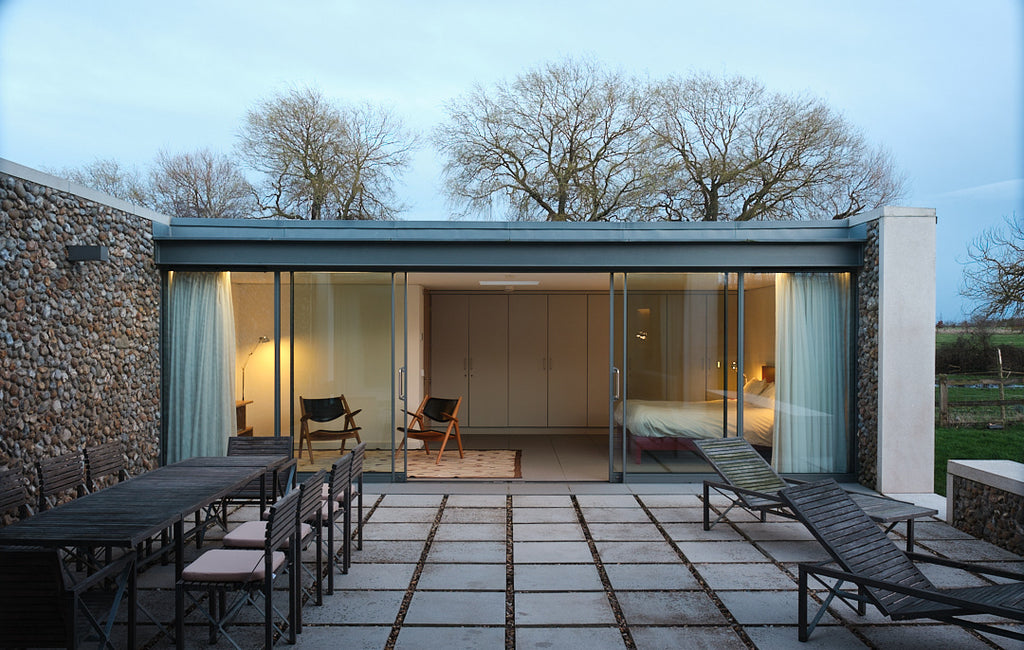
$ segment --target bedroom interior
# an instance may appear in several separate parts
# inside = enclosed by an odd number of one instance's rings
[[[282,304],[290,315],[282,320],[281,359],[282,385],[305,397],[344,397],[359,413],[362,438],[373,448],[388,450],[402,441],[391,436],[391,421],[402,427],[403,407],[412,412],[424,395],[464,399],[458,418],[465,448],[519,450],[523,480],[607,480],[609,473],[676,474],[708,472],[695,451],[692,439],[742,434],[771,462],[776,441],[776,354],[793,352],[775,335],[781,321],[779,285],[791,287],[793,274],[737,273],[559,273],[411,273],[393,280],[389,273],[294,273],[280,286]],[[273,431],[273,345],[259,346],[252,357],[245,357],[252,343],[273,330],[273,274],[237,272],[231,274],[237,362],[249,362],[245,423],[261,436]],[[846,441],[838,441],[809,463],[799,451],[790,471],[846,470]],[[309,468],[331,462],[338,454],[338,443],[313,441],[316,458]],[[457,453],[447,451],[430,478],[460,475]],[[290,426],[287,391],[281,393],[282,431]],[[839,287],[838,303],[849,302],[847,282]],[[404,397],[392,411],[392,390]],[[827,419],[848,417],[832,408]],[[292,410],[298,433],[301,414]],[[849,384],[840,373],[840,393]],[[843,425],[833,437],[846,438]],[[405,469],[399,454],[396,469]]]

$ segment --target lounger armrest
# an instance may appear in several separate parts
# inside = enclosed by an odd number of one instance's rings
[[[704,480],[704,484],[708,486],[730,491],[737,494],[751,496],[776,501],[782,506],[782,501],[774,494],[746,489],[738,487],[725,483],[708,480]]]
[[[349,412],[348,415],[350,417],[354,416],[358,414],[363,410],[361,409],[357,409],[357,410]]]
[[[1020,581],[1024,581],[1024,573],[1007,570],[983,564],[967,563],[945,558],[913,552],[905,554],[914,562],[920,562],[955,568],[973,572],[1001,577]]]

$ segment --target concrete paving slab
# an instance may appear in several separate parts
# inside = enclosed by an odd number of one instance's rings
[[[664,536],[653,523],[593,523],[588,526],[592,539],[603,541],[664,541]]]
[[[506,520],[505,507],[499,508],[445,508],[441,518],[441,523],[495,523],[504,525]]]
[[[985,541],[974,539],[969,540],[953,539],[951,540],[931,540],[922,543],[926,548],[956,560],[976,562],[987,561],[1016,561],[1021,558],[1006,550]]]
[[[437,508],[441,503],[443,495],[439,494],[386,494],[379,505],[380,508],[403,507],[424,507]]]
[[[788,573],[773,564],[767,563],[734,564],[729,563],[703,563],[695,565],[696,570],[713,590],[796,590],[798,586]]]
[[[504,542],[483,541],[479,542],[453,541],[439,541],[433,543],[426,559],[427,563],[503,563],[506,558],[506,548]]]
[[[437,514],[437,509],[433,508],[393,507],[394,508],[377,508],[373,513],[370,519],[373,523],[389,522],[394,523],[433,522]]]
[[[516,650],[536,650],[556,648],[585,648],[589,650],[618,650],[626,647],[620,630],[615,627],[517,627],[516,632]]]
[[[663,524],[676,523],[699,523],[703,521],[703,516],[701,508],[687,507],[658,507],[649,509],[658,522]]]
[[[841,626],[829,625],[824,625],[816,628],[807,643],[800,643],[798,639],[798,631],[796,627],[782,626],[752,626],[743,628],[759,650],[792,650],[796,648],[803,650],[860,650],[868,647],[863,643],[851,632]]]
[[[747,647],[740,637],[729,627],[702,627],[698,626],[684,627],[659,627],[655,626],[645,627],[636,626],[631,628],[631,633],[638,650],[678,650],[682,648],[689,650],[743,650]]]
[[[513,507],[513,523],[573,523],[578,521],[576,511],[570,507]]]
[[[516,591],[604,591],[604,589],[595,565],[589,564],[514,564],[514,586]]]
[[[637,506],[635,507],[581,507],[584,518],[588,523],[650,523],[650,519],[642,509]]]
[[[453,564],[429,563],[424,565],[417,586],[417,590],[491,590],[504,591],[506,587],[506,566],[502,564]]]
[[[593,557],[587,542],[513,542],[513,557],[516,564],[523,563],[553,563],[557,564],[574,563],[593,563]]]
[[[723,590],[715,592],[732,614],[741,625],[796,625],[798,621],[798,593],[794,591],[773,592],[767,591],[730,591]],[[821,620],[821,624],[826,625],[838,623],[835,618],[826,613]],[[817,604],[809,598],[809,611],[816,611]]]
[[[337,650],[341,645],[347,650],[379,650],[387,645],[387,641],[392,629],[391,625],[383,626],[357,626],[333,624],[329,625],[310,625],[304,620],[303,630],[298,639],[298,643],[294,647],[303,650]]]
[[[465,507],[474,508],[505,508],[507,496],[503,495],[465,494],[453,494],[448,497],[446,504],[446,508],[461,508]]]
[[[353,550],[352,557],[353,563],[406,563],[418,561],[424,547],[424,542],[418,541],[381,541],[364,539],[363,549],[359,551]]]
[[[347,624],[366,625],[390,625],[394,624],[405,595],[404,591],[364,590],[336,590],[334,594],[324,599],[324,604],[318,607],[306,607],[303,611],[303,621],[312,625],[343,622]]]
[[[585,541],[581,526],[577,523],[554,523],[550,524],[534,523],[515,523],[513,527],[513,540],[518,541]]]
[[[514,495],[512,499],[514,508],[531,508],[550,507],[571,508],[573,504],[569,495]]]
[[[505,627],[429,627],[403,626],[395,645],[396,650],[404,649],[445,648],[500,648],[505,646]],[[342,644],[340,639],[336,639],[334,649],[343,647],[348,650],[347,638]]]
[[[696,591],[622,591],[615,594],[627,623],[631,626],[636,625],[649,625],[670,626],[684,624],[719,625],[727,625],[727,621],[714,603],[705,593]]]
[[[621,563],[604,565],[605,572],[614,590],[695,590],[700,588],[699,584],[687,567],[681,563],[662,565]]]
[[[886,650],[916,650],[922,648],[955,648],[963,650],[990,648],[988,644],[974,636],[963,628],[956,626],[938,625],[903,625],[859,626],[858,630],[875,645]]]
[[[652,563],[675,564],[680,562],[680,558],[674,549],[665,541],[646,542],[642,541],[633,542],[603,541],[597,541],[596,546],[603,563],[607,564],[616,563]]]
[[[368,525],[363,532],[364,540],[425,540],[429,534],[433,524],[429,522],[411,523],[381,523],[375,520],[372,525]]]
[[[974,574],[954,568],[922,562],[916,564],[923,574],[937,587],[944,588],[983,586],[990,583]]]
[[[341,574],[340,569],[336,569],[335,582],[335,589],[353,590],[362,589],[404,590],[408,587],[416,568],[416,564],[408,564],[390,563],[386,564],[364,563],[354,564],[350,566],[348,574]]]
[[[724,562],[728,563],[757,562],[770,562],[767,557],[747,542],[711,541],[681,541],[676,543],[687,559],[694,563],[703,563]]]
[[[704,531],[701,523],[669,523],[661,525],[674,541],[745,541],[742,536],[729,525],[718,525],[708,531]]]
[[[547,592],[545,593],[517,593],[515,599],[515,620],[517,626],[531,625],[593,625],[598,624],[615,625],[615,617],[604,592]]]
[[[577,495],[577,502],[581,508],[600,507],[636,508],[638,504],[637,499],[632,495],[606,494],[604,495]]]
[[[449,592],[439,591],[421,591],[417,590],[413,595],[404,623],[412,625],[421,624],[458,626],[463,625],[505,625],[505,592],[464,591]]]
[[[696,495],[688,494],[640,494],[640,500],[649,508],[700,508],[702,502]]]
[[[755,541],[814,541],[813,536],[802,523],[793,521],[764,523],[758,522],[741,522],[736,524],[736,528]]]
[[[915,523],[915,539],[920,540],[955,539],[974,540],[975,538],[969,534],[954,527],[944,522],[930,521],[919,521]],[[899,524],[896,529],[901,532],[905,532],[905,525]]]
[[[506,536],[506,527],[504,523],[440,523],[434,537],[435,542],[456,540],[469,541],[504,541]]]

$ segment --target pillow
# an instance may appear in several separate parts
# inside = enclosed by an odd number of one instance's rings
[[[776,385],[773,381],[772,383],[767,384],[763,390],[760,394],[763,397],[770,400],[774,400],[776,391]]]
[[[765,383],[759,379],[751,379],[743,386],[743,393],[746,395],[758,395],[766,388]]]

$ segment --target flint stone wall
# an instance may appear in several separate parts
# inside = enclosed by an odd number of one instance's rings
[[[949,460],[947,468],[947,521],[957,528],[1018,555],[1024,555],[1024,464],[1006,460]]]
[[[44,457],[79,451],[96,444],[115,440],[125,447],[128,472],[134,474],[157,466],[160,424],[159,304],[161,283],[154,261],[150,221],[140,215],[12,174],[10,165],[0,171],[0,282],[3,286],[0,301],[0,405],[0,467],[20,467],[28,473],[33,499],[37,482],[34,463]],[[68,245],[101,245],[109,248],[109,261],[68,262]],[[35,172],[30,178],[52,178]]]
[[[879,292],[879,225],[877,220],[868,224],[866,241],[864,245],[864,262],[857,279],[858,305],[856,405],[857,409],[856,436],[858,483],[877,490],[878,427],[878,342],[879,320],[878,302]]]

